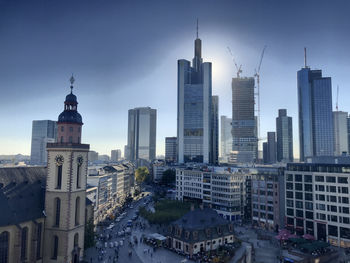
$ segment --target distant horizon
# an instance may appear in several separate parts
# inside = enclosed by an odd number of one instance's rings
[[[76,2],[61,1],[54,6],[38,1],[23,4],[16,1],[0,2],[0,24],[7,25],[0,28],[3,40],[0,44],[0,86],[2,93],[0,100],[0,108],[6,128],[0,130],[0,155],[30,154],[32,120],[56,120],[63,107],[64,98],[69,92],[69,78],[73,72],[76,79],[74,91],[78,98],[78,109],[84,121],[82,141],[100,154],[110,155],[111,150],[120,149],[124,156],[124,146],[127,142],[127,113],[130,108],[149,106],[157,110],[157,155],[164,155],[164,138],[176,136],[177,100],[177,59],[191,60],[193,56],[193,46],[196,30],[196,19],[199,18],[199,36],[202,40],[202,57],[213,64],[213,95],[219,95],[219,116],[232,116],[231,97],[231,80],[237,72],[226,47],[230,47],[238,65],[242,64],[243,76],[253,76],[259,61],[263,46],[267,46],[261,69],[260,85],[261,89],[261,137],[266,137],[266,131],[275,131],[275,119],[278,115],[278,109],[287,109],[287,115],[293,118],[294,158],[299,159],[299,144],[296,73],[304,64],[304,46],[308,48],[308,67],[322,69],[324,75],[332,78],[333,94],[333,109],[335,110],[336,88],[339,84],[339,110],[350,112],[347,100],[350,96],[350,90],[346,88],[349,62],[346,57],[350,37],[347,33],[349,25],[345,5],[350,6],[347,1],[337,1],[327,4],[316,1],[285,3],[275,1],[259,2],[238,2],[222,1],[219,5],[209,1],[194,0],[173,2],[155,1],[133,5],[122,2],[106,1],[103,5],[92,1]]]

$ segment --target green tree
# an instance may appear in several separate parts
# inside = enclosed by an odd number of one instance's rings
[[[164,170],[163,175],[161,179],[162,184],[170,185],[171,184],[175,184],[176,174],[175,170],[169,169],[165,171]]]
[[[88,248],[95,246],[95,239],[94,226],[93,221],[94,220],[90,219],[85,226],[84,244],[85,249]]]
[[[135,174],[135,179],[138,184],[142,184],[147,178],[148,176],[149,178],[149,171],[147,167],[143,166],[144,167],[140,167],[136,169]]]

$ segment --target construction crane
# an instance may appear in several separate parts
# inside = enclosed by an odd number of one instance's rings
[[[235,60],[230,48],[228,46],[227,48],[231,56],[236,68],[237,72],[236,75],[237,73],[237,78],[240,78],[240,73],[242,73],[242,68],[241,70],[242,66],[242,63],[238,68],[238,65]]]
[[[261,139],[260,136],[260,71],[262,62],[266,48],[266,46],[265,45],[262,51],[259,63],[257,69],[255,69],[255,72],[254,77],[256,77],[257,89],[257,90],[256,94],[258,103],[257,104],[257,112],[258,118],[257,122],[258,122],[257,132],[258,144]],[[259,149],[259,144],[258,147]]]

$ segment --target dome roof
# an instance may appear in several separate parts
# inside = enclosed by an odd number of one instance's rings
[[[73,123],[82,124],[82,118],[80,114],[76,111],[66,110],[60,114],[58,118],[58,122],[64,122]],[[73,96],[75,97],[74,94]]]
[[[77,97],[72,93],[71,93],[67,95],[66,98],[65,102],[68,103],[66,102],[73,103],[71,102],[76,103],[77,103]]]

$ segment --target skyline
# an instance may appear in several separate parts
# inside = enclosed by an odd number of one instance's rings
[[[298,135],[296,72],[304,65],[303,48],[308,47],[308,64],[312,69],[321,68],[325,77],[332,77],[333,107],[335,111],[336,85],[340,86],[339,110],[350,111],[346,104],[346,99],[350,94],[346,89],[348,63],[345,56],[350,38],[346,33],[348,23],[344,6],[345,1],[339,1],[331,7],[319,3],[318,13],[311,9],[313,1],[304,4],[304,10],[299,10],[299,21],[294,21],[294,13],[298,8],[298,3],[278,5],[276,1],[268,1],[266,5],[255,2],[256,10],[252,2],[234,4],[224,1],[219,7],[204,0],[203,5],[195,8],[199,1],[191,1],[187,6],[185,1],[163,3],[159,1],[152,1],[148,7],[142,2],[134,8],[139,19],[135,21],[123,14],[132,7],[122,1],[116,4],[107,1],[104,6],[89,2],[83,8],[76,3],[68,5],[65,1],[53,7],[40,1],[32,5],[0,2],[0,32],[4,40],[0,44],[0,87],[2,94],[0,101],[0,109],[8,129],[0,129],[0,154],[30,154],[31,126],[33,120],[56,120],[61,111],[64,98],[69,92],[69,77],[73,73],[77,80],[74,91],[78,98],[80,112],[84,117],[84,140],[89,141],[92,149],[102,154],[110,154],[111,149],[123,149],[127,141],[127,111],[132,108],[149,106],[157,110],[157,155],[164,154],[164,137],[176,136],[176,67],[178,59],[191,59],[193,55],[193,44],[196,32],[196,19],[199,18],[199,37],[202,41],[202,58],[213,63],[213,95],[219,95],[219,116],[224,115],[231,118],[231,82],[236,73],[231,57],[226,50],[229,45],[238,64],[243,64],[243,76],[252,76],[259,61],[263,46],[268,45],[261,68],[261,137],[265,137],[266,131],[275,131],[275,119],[278,115],[278,109],[285,108],[293,119],[294,148],[295,158],[299,156]],[[177,19],[176,10],[183,13],[183,19]],[[144,11],[156,9],[154,16]],[[305,24],[303,18],[308,18],[309,23]],[[289,13],[277,12],[289,9]]]

